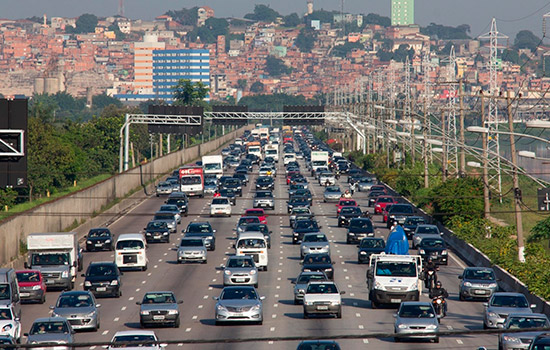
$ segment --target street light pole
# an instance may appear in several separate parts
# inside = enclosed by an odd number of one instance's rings
[[[423,110],[424,115],[423,136],[423,140],[422,155],[424,163],[424,186],[425,188],[429,188],[429,176],[428,171],[429,169],[428,164],[427,143],[427,137],[428,139],[427,132],[428,124],[427,107],[427,103],[424,103],[424,112]]]
[[[464,125],[464,110],[463,81],[461,78],[459,81],[459,87],[460,119],[459,124],[460,130],[460,135],[459,133],[460,142],[463,146],[465,144]],[[466,172],[466,165],[465,152],[464,147],[461,147],[460,154],[460,176],[464,175]]]
[[[442,181],[445,182],[447,178],[447,158],[448,160],[447,151],[446,128],[445,113],[442,113],[442,121],[441,125],[442,133],[442,138],[443,142],[442,149],[443,149],[442,156]]]
[[[520,204],[521,200],[521,191],[519,187],[519,182],[517,168],[517,158],[513,123],[513,116],[510,95],[510,91],[507,91],[507,97],[506,95],[509,129],[511,134],[510,137],[511,159],[513,166],[512,172],[513,176],[514,196],[517,237],[518,251],[518,258],[520,262],[525,262],[523,228],[521,206]]]
[[[483,183],[484,193],[484,215],[485,219],[489,219],[490,215],[490,201],[488,167],[488,154],[487,133],[483,132],[482,135],[483,159]],[[485,113],[485,109],[483,91],[480,92],[481,106],[481,125],[485,125],[486,120]]]

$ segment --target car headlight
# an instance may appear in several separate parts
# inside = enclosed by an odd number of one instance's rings
[[[166,232],[163,232],[163,235],[168,235],[170,233]]]
[[[409,327],[405,324],[399,324],[398,327],[400,329],[406,329]]]
[[[6,325],[2,328],[3,333],[4,332],[6,332],[12,329],[13,327],[13,325],[12,324],[8,324]]]
[[[87,243],[88,244],[92,244],[92,241],[88,240]]]
[[[116,280],[112,280],[114,281],[111,281],[110,285],[114,286],[118,285],[118,281]]]
[[[425,250],[424,249],[420,249],[419,252],[419,254],[423,255],[424,253],[425,255]]]
[[[261,306],[258,304],[256,305],[254,305],[251,309],[251,311],[255,311],[260,310]]]
[[[40,285],[36,285],[32,287],[32,290],[40,290],[41,288],[41,286]]]
[[[223,306],[218,304],[216,307],[217,310],[220,311],[226,311],[226,308]]]
[[[499,317],[497,313],[493,312],[489,312],[488,315],[490,317]]]
[[[311,272],[311,269],[304,268],[303,271],[304,272]]]
[[[146,232],[146,236],[151,236],[151,233],[150,232]]]
[[[85,281],[84,284],[84,286],[89,287],[93,286],[92,285],[90,281]]]
[[[407,291],[413,291],[418,289],[418,286],[416,282],[412,283],[408,288]]]
[[[110,241],[112,240],[105,240],[105,244],[106,242],[107,244],[112,242]]]
[[[330,268],[326,268],[325,271],[331,271],[334,269]]]
[[[360,251],[359,254],[364,255],[368,254],[364,251]]]
[[[375,289],[382,290],[382,291],[386,290],[385,286],[380,283],[381,282],[376,281],[375,284]]]
[[[90,313],[85,316],[87,317],[94,317],[96,313],[95,311],[91,312]]]
[[[148,315],[151,313],[149,311],[145,310],[139,312],[141,313],[139,314],[144,315]]]
[[[322,248],[325,249],[329,249],[329,245],[326,245]]]
[[[250,270],[250,275],[255,275],[257,271],[258,270]]]
[[[231,276],[231,271],[229,270],[224,270],[224,273],[229,276],[230,274]]]
[[[498,286],[498,285],[496,282],[494,283],[489,284],[489,288],[497,288]]]
[[[511,343],[520,343],[520,339],[516,337],[512,336],[504,335],[503,337],[504,341]]]
[[[448,254],[447,250],[443,250],[441,253],[441,255],[447,255]]]
[[[468,281],[464,282],[464,286],[467,287],[472,287],[472,283],[470,282],[466,282]]]
[[[351,232],[348,232],[348,235],[353,236],[355,236],[355,233]]]
[[[69,276],[69,271],[63,271],[61,275],[62,278],[68,278]]]
[[[305,294],[305,289],[299,289],[296,291],[300,294]]]
[[[168,313],[170,315],[177,315],[179,313],[178,310],[169,310]]]
[[[340,301],[332,301],[331,304],[333,306],[335,306],[340,305]]]
[[[426,326],[426,329],[433,330],[437,329],[437,325],[430,325]]]
[[[308,305],[309,306],[313,305],[313,302],[309,301],[305,302],[304,301],[304,305]]]

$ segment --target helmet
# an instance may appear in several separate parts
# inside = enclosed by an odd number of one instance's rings
[[[437,289],[438,288],[442,287],[442,284],[439,280],[436,284]]]
[[[346,190],[345,193],[349,193],[349,190]]]
[[[433,258],[432,257],[428,257],[428,262],[433,262]]]

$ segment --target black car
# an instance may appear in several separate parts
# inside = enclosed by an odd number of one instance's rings
[[[231,177],[219,182],[220,183],[220,189],[231,189],[235,191],[235,193],[242,197],[242,183],[239,179],[232,177]]]
[[[444,240],[440,238],[424,237],[418,246],[418,252],[425,262],[428,258],[432,258],[436,264],[448,265],[448,252],[446,244]]]
[[[391,228],[395,222],[396,224],[403,225],[407,217],[414,215],[414,208],[409,204],[401,204],[393,204],[390,208],[388,212],[387,224],[387,228]]]
[[[85,278],[83,286],[85,291],[90,291],[96,296],[113,296],[118,298],[122,295],[121,286],[121,277],[122,273],[114,262],[91,262],[85,274],[81,275]]]
[[[366,263],[370,263],[370,256],[373,254],[379,254],[385,251],[385,243],[384,239],[372,237],[362,238],[358,246],[358,264]]]
[[[339,215],[338,216],[338,227],[346,226],[350,225],[349,224],[352,219],[361,217],[363,214],[360,208],[355,206],[344,206],[340,211]]]
[[[424,218],[419,216],[409,216],[411,217],[407,217],[403,225],[402,225],[405,232],[409,240],[410,239],[411,239],[418,225],[422,224],[426,224],[426,222]]]
[[[251,161],[252,164],[259,164],[260,160],[258,156],[254,154],[249,154],[251,153],[247,154],[245,158]]]
[[[288,191],[289,197],[289,198],[293,196],[296,192],[297,190],[301,189],[305,189],[305,185],[303,184],[293,184],[291,183]]]
[[[337,168],[340,173],[348,173],[350,168],[348,162],[344,160],[345,161],[339,161],[337,164]]]
[[[234,190],[233,189],[229,189],[226,188],[222,189],[221,189],[217,192],[219,193],[221,197],[227,197],[232,205],[236,205],[236,194]]]
[[[209,222],[191,222],[184,231],[181,231],[186,235],[183,237],[200,237],[203,239],[206,249],[213,251],[215,250],[215,234],[216,230],[214,230]]]
[[[162,221],[152,220],[147,225],[144,229],[145,233],[145,236],[147,243],[154,242],[161,242],[170,243],[170,230],[167,223]]]
[[[272,177],[270,176],[261,176],[257,178],[256,183],[256,189],[259,190],[273,190],[274,188],[274,182]]]
[[[333,262],[329,254],[322,253],[320,254],[307,254],[304,258],[302,265],[302,272],[313,271],[319,271],[324,272],[329,279],[332,280],[334,279],[334,273]]]
[[[297,244],[301,242],[305,233],[312,233],[319,232],[321,228],[318,224],[316,220],[310,219],[308,220],[297,220],[294,225],[292,241],[293,244]]]
[[[298,196],[298,197],[302,196],[308,199],[310,205],[312,205],[312,194],[310,190],[308,189],[299,189],[294,192],[293,196]]]
[[[384,192],[380,191],[370,191],[368,197],[368,205],[369,207],[373,207],[374,206],[376,201],[379,196],[382,196],[387,195]]]
[[[288,201],[287,202],[287,212],[290,213],[294,207],[307,207],[311,206],[309,201],[306,197],[300,196],[294,196]]]
[[[12,337],[6,334],[7,335],[0,335],[0,345],[4,345],[7,346],[3,348],[3,349],[8,350],[15,350],[17,349],[16,340]],[[15,345],[12,347],[8,346],[9,345]]]
[[[181,214],[188,215],[188,198],[186,194],[182,192],[172,192],[167,199],[164,204],[177,205],[179,209]]]
[[[235,169],[235,174],[246,174],[250,172],[251,171],[248,166],[244,165],[243,166],[241,162],[241,165],[237,166]]]
[[[114,246],[115,238],[114,236],[108,228],[91,228],[86,237],[86,251],[90,252],[98,250],[113,250]]]
[[[374,230],[372,222],[369,218],[352,218],[349,222],[347,235],[346,240],[347,244],[354,243],[358,243],[362,239],[366,237],[374,237]]]
[[[233,177],[240,180],[243,186],[247,186],[248,182],[248,178],[245,174],[247,173],[237,173],[237,172],[233,174]]]
[[[319,350],[339,350],[341,349],[338,343],[334,341],[326,340],[306,340],[308,341],[303,341],[298,345],[297,350],[314,350],[312,349]]]

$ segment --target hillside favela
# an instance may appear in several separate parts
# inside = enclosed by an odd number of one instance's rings
[[[284,350],[405,349],[550,350],[550,39],[550,0],[376,0],[181,1],[171,0],[0,0],[0,39],[0,350],[118,350]]]

